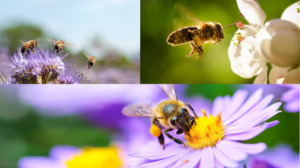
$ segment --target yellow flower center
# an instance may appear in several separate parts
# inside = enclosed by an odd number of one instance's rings
[[[220,113],[215,117],[211,115],[207,116],[204,110],[202,109],[203,115],[204,113],[203,117],[194,118],[196,123],[191,127],[189,132],[190,136],[186,135],[185,134],[185,138],[188,142],[187,143],[191,148],[198,149],[202,149],[202,148],[211,146],[212,148],[220,139],[221,141],[224,136],[224,126],[221,120],[221,113]]]
[[[122,165],[121,159],[119,157],[117,148],[113,147],[96,147],[98,148],[90,147],[85,147],[84,149],[83,147],[81,154],[75,156],[71,159],[67,161],[66,162],[67,168],[101,168],[105,167],[110,168],[120,168]]]

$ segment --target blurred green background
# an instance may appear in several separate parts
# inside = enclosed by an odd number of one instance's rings
[[[14,89],[7,87],[0,87],[0,163],[0,168],[15,168],[18,160],[24,156],[48,156],[49,150],[54,146],[64,144],[79,147],[92,145],[93,146],[107,146],[116,132],[106,128],[97,127],[80,115],[53,117],[39,115],[38,111],[28,104],[24,104],[18,95],[18,89]],[[291,146],[295,152],[299,152],[299,113],[287,113],[281,108],[282,112],[268,120],[270,121],[279,120],[280,123],[274,127],[266,130],[256,137],[246,142],[251,143],[265,142],[268,147],[274,147],[280,143],[285,143]],[[253,91],[259,88],[264,88],[264,95],[272,93],[276,95],[272,103],[278,102],[278,99],[287,88],[281,89],[276,85],[233,85],[204,84],[200,85],[190,85],[186,88],[185,93],[188,97],[194,97],[201,96],[212,102],[218,96],[233,95],[235,91],[242,88],[249,90],[250,95]]]
[[[179,3],[186,7],[198,18],[203,21],[220,22],[223,26],[229,24],[234,23],[239,20],[246,24],[246,20],[240,16],[236,1],[228,1],[212,0],[208,1],[200,0],[174,0],[170,1],[154,0],[142,0],[141,5],[141,83],[183,83],[187,84],[198,83],[219,83],[223,84],[244,83],[253,83],[254,78],[246,79],[240,77],[232,72],[227,52],[231,40],[237,28],[233,26],[225,29],[224,34],[225,38],[221,45],[203,44],[204,53],[203,57],[196,59],[196,54],[186,59],[185,55],[189,54],[191,50],[189,44],[173,47],[167,44],[166,40],[169,34],[180,27],[176,26],[173,22],[174,19],[181,19],[180,13],[174,9],[174,4]],[[266,21],[276,18],[280,18],[283,11],[296,0],[281,0],[265,1],[259,0],[261,7],[266,14]],[[195,26],[194,22],[182,22],[183,27],[190,26]]]

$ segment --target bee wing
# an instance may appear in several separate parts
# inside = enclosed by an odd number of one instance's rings
[[[46,40],[52,43],[56,43],[57,41],[52,39],[48,39]]]
[[[200,20],[191,12],[183,5],[178,3],[176,3],[174,7],[180,14],[181,15],[181,19],[185,21],[191,21],[197,24],[198,25],[200,25],[204,23],[204,22]]]
[[[134,117],[143,117],[156,118],[160,118],[159,114],[155,111],[153,107],[153,103],[145,102],[135,103],[125,106],[122,110],[122,113],[127,116]]]
[[[173,100],[177,100],[176,91],[175,93],[174,85],[172,84],[163,84],[158,86],[160,86],[160,87],[169,98]]]
[[[77,46],[75,44],[69,43],[65,43],[65,46]]]
[[[28,42],[22,41],[21,40],[19,41],[23,44],[27,43]]]
[[[81,54],[85,55],[88,59],[90,56],[84,53]]]

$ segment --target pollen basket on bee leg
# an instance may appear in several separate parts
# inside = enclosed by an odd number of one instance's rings
[[[156,124],[152,124],[151,129],[150,127],[150,132],[153,136],[158,137],[161,135],[161,130]]]

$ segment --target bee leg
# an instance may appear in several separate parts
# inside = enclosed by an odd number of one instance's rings
[[[185,105],[189,107],[192,111],[195,117],[198,118],[198,117],[191,105],[189,103],[185,103]]]
[[[203,57],[202,56],[204,52],[203,47],[201,46],[197,48],[197,52],[200,54],[195,58]]]
[[[173,128],[169,128],[169,129],[164,130],[164,134],[169,138],[178,144],[183,145],[185,149],[187,149],[186,145],[182,140],[175,138],[171,135],[167,132],[169,132],[173,130]]]
[[[160,145],[162,145],[164,151],[165,148],[164,139],[164,137],[162,133],[161,133],[159,137],[158,138]],[[153,120],[153,124],[154,124],[158,126],[159,124],[158,125],[158,121],[159,120],[155,119]],[[89,69],[89,68],[88,67],[88,69]]]
[[[183,130],[178,129],[176,133],[176,134],[180,134],[183,133]]]
[[[186,55],[186,57],[189,57],[193,55],[196,51],[196,47],[193,42],[190,44],[190,45],[192,49],[189,55]]]
[[[164,150],[165,150],[164,137],[162,133],[160,133],[162,134],[158,137],[160,145],[162,145],[163,149]]]

